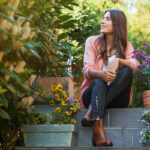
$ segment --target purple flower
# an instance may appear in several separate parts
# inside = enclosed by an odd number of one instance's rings
[[[147,44],[145,43],[143,43],[143,47],[146,48],[147,48]]]
[[[68,100],[72,102],[75,102],[75,100],[72,95]]]
[[[139,66],[140,71],[141,69],[142,71],[143,66],[141,63]]]
[[[51,99],[51,94],[49,92],[48,96],[49,94],[49,99]]]

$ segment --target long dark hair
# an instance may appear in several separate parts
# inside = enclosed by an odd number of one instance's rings
[[[110,52],[114,49],[118,50],[117,51],[117,57],[121,58],[125,58],[125,51],[127,44],[127,23],[125,14],[122,11],[114,9],[110,9],[106,11],[105,12],[104,14],[108,12],[110,12],[111,19],[112,21],[114,37],[112,45],[110,49]],[[103,58],[105,64],[107,64],[108,60],[107,59],[107,45],[106,36],[105,34],[101,34],[97,40],[96,40],[99,44],[100,42],[100,49],[97,55],[97,56],[101,56],[99,57]]]

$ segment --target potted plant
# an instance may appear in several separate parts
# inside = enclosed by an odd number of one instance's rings
[[[44,122],[47,124],[31,125],[24,125],[22,131],[24,132],[24,136],[25,146],[72,146],[74,145],[74,141],[75,135],[77,131],[76,120],[73,118],[75,113],[80,109],[80,105],[78,100],[76,97],[72,97],[68,98],[66,91],[63,90],[63,86],[60,84],[56,85],[58,86],[53,85],[49,96],[49,104],[51,108],[50,112],[45,114],[46,117],[50,119],[50,121],[48,122]]]
[[[145,110],[142,115],[140,120],[139,121],[140,123],[145,122],[147,123],[147,127],[142,129],[139,134],[142,136],[139,142],[143,144],[144,145],[147,143],[150,137],[150,110]]]
[[[134,85],[137,90],[137,92],[143,92],[143,97],[144,107],[150,107],[150,54],[149,56],[148,51],[150,51],[150,45],[146,44],[144,44],[144,46],[143,50],[140,50],[139,52],[135,50],[135,57],[140,63],[140,65],[137,71],[134,75]]]

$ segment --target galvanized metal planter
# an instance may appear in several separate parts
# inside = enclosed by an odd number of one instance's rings
[[[49,147],[53,147],[57,146],[61,147],[66,146],[64,147],[74,146],[75,142],[75,136],[77,132],[77,126],[73,124],[63,124],[61,125],[56,124],[52,125],[24,125],[22,129],[22,131],[24,134],[24,140],[25,146],[38,146]]]

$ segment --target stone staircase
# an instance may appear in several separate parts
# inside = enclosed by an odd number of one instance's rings
[[[139,124],[138,122],[144,110],[149,110],[149,108],[122,108],[118,109],[114,108],[115,109],[106,109],[104,119],[104,126],[108,139],[112,140],[113,144],[113,147],[93,147],[92,144],[91,140],[92,136],[92,128],[90,127],[82,127],[80,122],[86,111],[85,110],[81,110],[76,114],[75,119],[77,120],[78,130],[78,134],[76,135],[75,142],[75,147],[16,147],[16,150],[70,150],[91,150],[95,149],[106,150],[110,149],[115,150],[150,150],[150,140],[144,147],[139,141],[140,137],[139,133],[141,129],[147,126],[146,123]],[[50,107],[45,105],[46,106],[36,106],[36,110],[43,114],[48,113],[50,113]]]
[[[107,136],[108,139],[112,140],[113,144],[114,147],[119,146],[142,146],[139,141],[140,137],[139,133],[142,128],[146,126],[146,123],[140,124],[138,122],[143,111],[147,109],[143,108],[122,108],[120,109],[108,109],[105,111],[104,122],[104,126]],[[85,111],[82,111],[76,115],[76,117],[79,127],[79,131],[76,140],[76,145],[79,146],[92,146],[91,139],[92,135],[92,131],[91,128],[83,127],[81,126],[80,121],[85,113]],[[150,146],[150,142],[146,145],[149,146]]]

